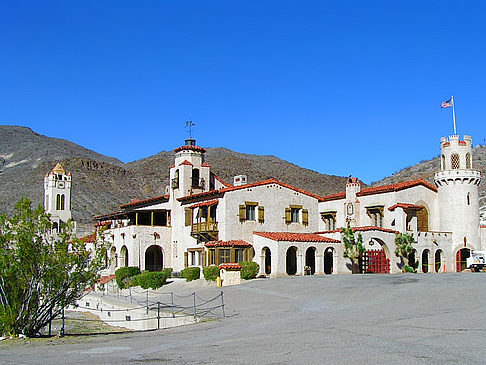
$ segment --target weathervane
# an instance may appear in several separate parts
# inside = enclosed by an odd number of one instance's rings
[[[189,118],[189,121],[186,121],[185,124],[186,128],[188,128],[189,132],[189,138],[192,139],[192,127],[196,126],[195,125],[195,123],[193,123]]]

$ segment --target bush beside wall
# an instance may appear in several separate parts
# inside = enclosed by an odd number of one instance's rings
[[[246,262],[239,262],[239,264],[242,268],[240,274],[242,279],[248,280],[253,279],[256,277],[259,271],[259,266],[257,263],[253,262],[249,262],[245,261]]]
[[[117,269],[115,272],[115,277],[118,287],[121,289],[127,288],[129,285],[129,281],[128,279],[137,275],[140,274],[140,269],[137,267],[124,267]]]
[[[201,278],[200,277],[200,268],[198,267],[188,267],[181,271],[180,276],[186,278],[186,280],[187,282]]]
[[[170,272],[166,271],[157,271],[153,272],[145,271],[140,274],[136,276],[131,278],[130,282],[130,286],[134,286],[139,285],[142,289],[146,289],[150,288],[155,290],[161,287],[165,284],[167,279]]]
[[[213,265],[213,266],[204,267],[203,270],[203,274],[204,278],[208,281],[216,281],[216,279],[219,275],[219,271],[218,267]]]

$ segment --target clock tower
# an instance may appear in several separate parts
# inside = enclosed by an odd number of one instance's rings
[[[50,214],[55,227],[59,227],[59,223],[68,221],[71,217],[71,192],[72,178],[71,173],[66,173],[59,163],[44,177],[44,208],[45,212]]]

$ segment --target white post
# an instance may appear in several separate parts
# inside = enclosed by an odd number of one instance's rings
[[[453,96],[451,96],[452,111],[453,115],[454,132],[454,135],[457,135],[456,128],[455,114],[454,103]]]

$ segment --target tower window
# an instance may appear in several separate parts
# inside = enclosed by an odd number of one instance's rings
[[[61,202],[60,194],[57,194],[56,199],[56,210],[60,210]]]
[[[472,168],[471,164],[472,166],[471,161],[471,155],[472,154],[468,153],[466,155],[466,167],[467,169],[471,169]]]
[[[467,196],[467,205],[470,205],[470,193],[468,193]]]
[[[445,170],[446,166],[445,168],[445,161],[446,163],[445,157],[446,156],[442,155],[442,170]]]
[[[61,195],[60,210],[65,210],[65,195],[63,194]]]
[[[199,169],[193,169],[192,172],[192,187],[196,188],[200,186],[199,175]]]
[[[454,169],[459,169],[460,165],[459,159],[459,155],[457,154],[452,154],[451,157],[451,168]]]

